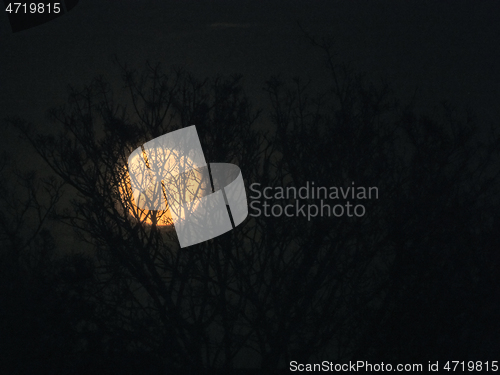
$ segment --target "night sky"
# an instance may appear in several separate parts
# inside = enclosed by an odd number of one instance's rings
[[[376,82],[387,82],[403,105],[413,97],[419,110],[431,112],[444,100],[463,112],[472,109],[481,124],[497,123],[500,116],[500,70],[500,8],[495,1],[382,1],[378,2],[360,1],[237,1],[132,1],[108,2],[85,0],[65,15],[47,23],[13,34],[5,14],[0,20],[0,112],[3,118],[21,115],[43,131],[51,128],[45,116],[49,108],[65,103],[68,85],[79,87],[89,83],[92,78],[101,75],[120,86],[118,70],[113,61],[115,56],[130,67],[143,68],[146,61],[162,63],[164,67],[181,66],[201,78],[218,74],[242,74],[245,88],[256,107],[267,107],[267,98],[263,90],[266,81],[274,74],[286,79],[299,76],[321,86],[325,57],[307,41],[297,24],[313,36],[333,38],[336,61],[350,64],[357,72],[364,72]],[[1,148],[9,152],[17,151],[17,136],[5,129]],[[44,169],[35,157],[18,159],[18,164]]]
[[[422,105],[431,106],[444,99],[454,103],[457,107],[470,106],[486,121],[498,120],[500,43],[500,14],[498,4],[493,1],[476,2],[470,1],[379,1],[252,2],[206,1],[134,1],[106,2],[86,0],[65,15],[43,25],[14,34],[10,33],[6,17],[1,18],[0,61],[1,112],[5,117],[22,113],[34,121],[42,117],[46,108],[64,102],[67,84],[82,85],[97,75],[116,76],[116,69],[110,60],[114,54],[131,66],[142,67],[146,60],[162,62],[165,66],[180,65],[200,76],[239,73],[244,75],[246,87],[253,96],[258,96],[265,80],[273,74],[310,76],[317,79],[322,62],[321,55],[311,48],[297,27],[297,21],[313,35],[333,37],[338,61],[348,62],[375,78],[387,79],[402,99],[410,97],[417,88],[417,98]]]
[[[130,67],[144,68],[146,61],[159,62],[166,68],[173,66],[183,67],[199,78],[218,75],[242,74],[244,87],[255,106],[269,109],[267,97],[263,90],[266,80],[276,74],[287,80],[297,75],[312,80],[312,87],[322,88],[324,81],[324,55],[309,43],[300,28],[317,37],[327,37],[333,39],[333,52],[337,61],[348,63],[357,71],[364,72],[375,82],[387,82],[402,104],[414,97],[417,111],[432,113],[442,100],[449,102],[462,114],[471,109],[477,117],[477,127],[500,123],[500,4],[496,1],[402,1],[396,0],[374,1],[228,1],[80,0],[79,4],[69,12],[47,23],[18,32],[12,33],[6,14],[0,15],[0,119],[20,116],[33,123],[38,132],[47,133],[53,128],[46,115],[48,108],[65,104],[68,85],[81,86],[89,83],[95,76],[102,75],[118,88],[122,85],[114,57]],[[0,150],[19,156],[16,161],[25,169],[35,168],[45,173],[49,171],[33,152],[19,153],[24,146],[13,129],[1,128]],[[59,240],[76,243],[69,232],[59,232]],[[265,127],[265,116],[259,124]]]

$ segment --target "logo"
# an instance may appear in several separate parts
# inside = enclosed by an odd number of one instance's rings
[[[165,134],[150,141],[134,150],[127,160],[133,197],[136,206],[144,210],[170,210],[175,229],[182,248],[206,241],[229,231],[241,223],[248,216],[248,208],[242,173],[237,165],[225,163],[206,163],[195,125]]]

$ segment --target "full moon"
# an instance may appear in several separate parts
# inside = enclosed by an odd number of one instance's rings
[[[118,188],[122,206],[124,207],[128,215],[145,225],[170,226],[174,224],[171,212],[171,207],[176,209],[181,219],[185,217],[185,209],[181,206],[182,202],[192,202],[189,206],[189,210],[194,211],[198,205],[196,198],[201,186],[201,173],[194,169],[190,170],[187,178],[182,179],[182,183],[170,184],[165,184],[163,180],[168,176],[162,176],[161,181],[162,196],[167,209],[165,210],[149,210],[140,208],[134,200],[134,195],[132,191],[128,164],[119,170],[119,179]],[[153,153],[154,160],[149,160],[145,152],[131,160],[131,164],[144,162],[150,172],[152,162],[162,165],[162,170],[170,176],[174,176],[178,175],[180,165],[192,165],[192,161],[186,157],[180,158],[178,153],[174,150],[164,150],[160,148],[156,148]],[[174,201],[169,203],[167,199],[167,187]],[[152,190],[156,187],[151,186]]]

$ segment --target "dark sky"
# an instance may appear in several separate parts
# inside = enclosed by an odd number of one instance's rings
[[[419,109],[429,110],[441,100],[448,100],[460,109],[471,108],[476,112],[480,125],[493,122],[498,124],[500,117],[500,2],[496,0],[421,0],[417,1],[403,0],[254,1],[240,0],[183,1],[177,0],[80,0],[79,4],[70,12],[48,23],[17,33],[10,32],[6,14],[0,14],[0,118],[19,115],[34,123],[40,131],[50,131],[45,115],[49,108],[64,103],[68,84],[80,86],[90,82],[95,75],[103,75],[116,84],[119,73],[111,60],[114,55],[130,66],[142,68],[147,60],[164,63],[165,68],[174,65],[185,67],[200,78],[217,74],[243,73],[245,88],[258,106],[265,103],[262,87],[271,75],[280,74],[285,78],[300,74],[322,83],[322,55],[308,43],[297,26],[297,21],[313,35],[334,37],[335,54],[340,62],[349,62],[357,69],[364,71],[374,80],[384,79],[391,83],[397,97],[404,102],[417,90]],[[33,153],[21,153],[19,141],[10,130],[1,129],[0,150],[12,153],[23,167],[44,169]],[[69,242],[71,233],[58,231],[58,239]]]
[[[141,67],[147,59],[170,65],[182,65],[201,77],[221,73],[243,73],[248,93],[254,96],[257,104],[261,103],[263,82],[271,75],[279,73],[285,77],[298,74],[321,80],[321,56],[307,44],[296,25],[297,20],[314,35],[334,36],[338,61],[348,61],[374,78],[384,78],[390,81],[400,99],[408,98],[417,87],[420,104],[427,108],[443,99],[449,100],[461,108],[469,106],[476,110],[481,121],[497,121],[499,117],[500,49],[500,7],[496,1],[225,1],[82,0],[71,12],[43,25],[12,34],[9,30],[5,13],[0,18],[0,117],[20,114],[44,127],[42,117],[48,107],[63,103],[68,83],[79,85],[86,83],[98,73],[112,78],[117,77],[117,70],[110,61],[113,53],[129,65]]]

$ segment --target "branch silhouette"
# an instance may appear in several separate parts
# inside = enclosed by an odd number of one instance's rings
[[[336,64],[329,46],[312,41],[326,53],[329,88],[323,92],[297,78],[288,82],[272,77],[264,88],[270,104],[266,117],[254,109],[242,88],[241,77],[217,77],[200,80],[178,68],[165,72],[160,65],[148,64],[142,73],[118,63],[125,90],[116,90],[101,76],[82,89],[71,88],[67,105],[50,111],[52,120],[60,126],[60,134],[39,134],[21,119],[10,119],[75,197],[70,207],[55,218],[72,226],[94,251],[84,257],[92,281],[74,295],[93,306],[86,318],[91,324],[74,338],[85,349],[75,361],[103,363],[106,355],[135,358],[138,364],[148,362],[150,371],[214,368],[231,369],[250,362],[266,370],[288,367],[290,360],[302,363],[357,360],[422,361],[451,358],[492,357],[499,347],[497,314],[499,286],[495,271],[498,264],[496,227],[498,221],[498,130],[478,125],[472,116],[460,117],[447,104],[433,115],[419,115],[410,104],[401,107],[393,98],[388,85],[378,85],[344,65]],[[127,159],[131,152],[149,140],[195,123],[207,160],[234,163],[242,169],[247,188],[255,183],[272,188],[301,187],[312,182],[317,186],[377,186],[379,198],[363,201],[367,213],[359,217],[318,216],[310,220],[306,217],[266,216],[250,217],[241,225],[220,237],[180,250],[173,227],[159,225],[159,212],[149,211],[150,225],[139,214],[131,214],[132,197],[121,189],[127,178]],[[312,197],[280,199],[275,196],[266,200],[269,205],[318,204]],[[56,201],[60,187],[54,183],[49,190]],[[5,239],[18,234],[5,229]]]

